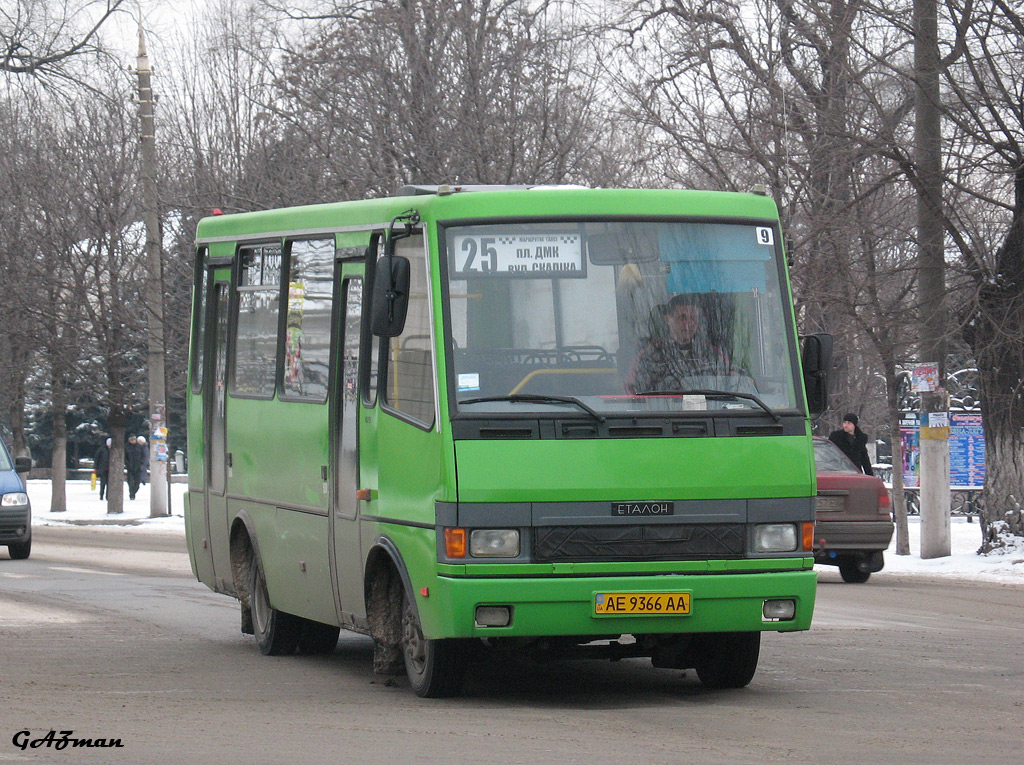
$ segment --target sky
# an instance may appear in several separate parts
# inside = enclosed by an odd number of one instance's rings
[[[151,64],[155,67],[162,57],[164,49],[179,42],[179,38],[186,34],[192,21],[203,6],[196,0],[129,0],[123,7],[123,11],[116,14],[101,28],[99,35],[104,44],[124,57],[125,61],[134,67],[138,48],[138,15],[140,6]]]
[[[884,579],[888,575],[934,577],[1010,583],[1024,585],[1024,546],[1007,554],[984,556],[975,554],[982,541],[979,522],[968,523],[966,517],[954,516],[951,521],[951,556],[926,560],[920,559],[920,517],[909,518],[910,556],[895,555],[895,537],[885,557],[885,569],[872,575],[870,582]],[[124,512],[118,516],[107,516],[106,501],[100,501],[97,489],[91,489],[88,481],[68,481],[67,486],[67,512],[49,513],[51,485],[49,480],[29,480],[28,491],[33,510],[33,525],[87,524],[99,528],[129,528],[142,533],[152,532],[177,533],[184,537],[183,497],[186,489],[184,482],[171,484],[171,517],[154,519],[149,518],[150,485],[143,485],[134,501],[129,500],[126,486],[124,494]],[[832,566],[815,566],[818,571],[836,571]]]

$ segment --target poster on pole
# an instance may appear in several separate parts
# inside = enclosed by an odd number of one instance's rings
[[[979,490],[984,487],[985,467],[985,441],[981,412],[950,412],[948,416],[950,467],[950,483],[952,488],[962,490]],[[903,463],[904,485],[911,488],[920,486],[919,460],[920,456],[920,421],[918,413],[906,412],[900,416],[900,432],[903,451]]]
[[[982,489],[984,485],[985,469],[985,441],[981,413],[971,412],[951,412],[950,417],[950,437],[949,441],[950,459],[950,482],[953,487],[959,489]]]
[[[939,389],[939,371],[938,364],[934,363],[924,363],[913,367],[911,375],[912,389],[915,392],[933,392]]]
[[[900,434],[902,447],[903,461],[902,467],[905,487],[919,487],[920,483],[919,465],[920,455],[920,443],[919,439],[920,431],[917,412],[902,413],[900,419]]]

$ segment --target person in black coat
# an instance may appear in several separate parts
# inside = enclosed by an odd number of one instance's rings
[[[125,451],[125,463],[127,475],[129,491],[129,499],[134,500],[140,484],[143,464],[143,448],[138,442],[137,436],[131,435]]]
[[[111,439],[107,438],[99,448],[94,456],[94,471],[97,477],[99,485],[99,499],[103,500],[105,495],[109,476],[110,449]]]
[[[868,441],[867,435],[859,428],[857,415],[853,413],[848,413],[843,416],[842,429],[833,431],[829,434],[829,440],[841,449],[851,461],[867,475],[874,475],[866,446]]]

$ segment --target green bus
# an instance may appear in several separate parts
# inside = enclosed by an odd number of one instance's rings
[[[831,338],[820,334],[798,339],[776,206],[767,195],[673,190],[613,190],[570,187],[406,186],[393,197],[208,217],[198,223],[188,401],[189,484],[185,507],[188,548],[197,580],[241,602],[241,631],[253,634],[263,654],[333,652],[342,628],[373,637],[375,672],[406,675],[418,696],[458,694],[468,663],[487,651],[516,651],[545,657],[649,657],[656,667],[694,668],[706,687],[745,687],[757,668],[761,632],[808,630],[817,587],[812,558],[815,482],[810,420],[825,407]]]

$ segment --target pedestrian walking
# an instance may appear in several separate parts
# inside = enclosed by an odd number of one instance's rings
[[[94,456],[94,468],[99,484],[99,498],[102,502],[106,493],[109,475],[110,453],[111,439],[107,438],[104,444],[101,445]]]
[[[129,492],[129,499],[134,500],[138,491],[140,483],[143,464],[143,451],[144,447],[139,444],[137,436],[131,435],[126,446],[125,455],[125,462]]]
[[[140,435],[137,440],[142,456],[142,465],[140,478],[142,486],[148,482],[149,476],[150,454],[146,438],[144,436]]]
[[[843,416],[842,428],[831,432],[828,439],[841,449],[851,461],[867,475],[873,475],[870,458],[867,451],[868,436],[860,429],[858,424],[859,420],[857,415],[853,413],[848,413]]]

